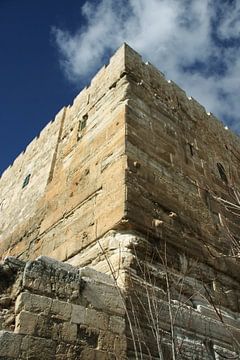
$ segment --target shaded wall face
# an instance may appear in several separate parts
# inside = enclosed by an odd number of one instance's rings
[[[195,358],[205,359],[221,357],[239,357],[239,260],[239,212],[226,205],[226,200],[238,206],[240,144],[238,137],[230,133],[213,116],[206,113],[204,108],[192,99],[188,99],[183,91],[173,83],[169,83],[151,64],[143,64],[139,57],[130,57],[127,66],[127,75],[130,85],[128,91],[128,102],[126,112],[126,152],[128,160],[128,167],[126,173],[126,214],[132,229],[136,230],[131,249],[132,255],[131,270],[126,278],[127,303],[131,324],[128,329],[128,358],[136,358],[136,351],[138,357],[171,359],[176,352],[176,358]]]
[[[239,318],[239,298],[240,290],[239,281],[231,275],[229,270],[231,266],[235,277],[239,272],[239,266],[225,257],[218,260],[218,267],[207,265],[204,258],[193,258],[177,247],[159,239],[153,239],[138,233],[132,233],[132,251],[133,257],[131,265],[131,271],[127,273],[125,286],[127,290],[126,305],[131,326],[127,327],[128,351],[128,358],[165,359],[173,359],[175,353],[175,359],[190,359],[235,358],[239,357],[240,349],[239,344],[240,334],[239,329],[240,325]]]
[[[228,132],[220,122],[206,112],[195,100],[187,98],[184,92],[173,83],[169,83],[157,70],[150,65],[143,64],[138,58],[133,58],[128,67],[130,87],[128,95],[129,99],[126,116],[127,130],[126,151],[128,158],[128,171],[126,175],[128,216],[141,230],[150,231],[157,235],[161,234],[182,247],[189,246],[194,253],[205,243],[228,255],[236,254],[238,249],[234,248],[234,240],[239,241],[239,212],[234,213],[224,205],[226,200],[238,204],[236,192],[240,185],[239,181],[240,143],[238,137]],[[228,237],[228,229],[235,238]]]

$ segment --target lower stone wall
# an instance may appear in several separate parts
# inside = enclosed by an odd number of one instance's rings
[[[237,262],[232,261],[232,270],[235,265],[235,278],[219,270],[218,265],[210,267],[202,258],[192,258],[178,248],[166,243],[161,239],[151,239],[136,233],[132,233],[132,248],[133,260],[126,279],[126,305],[131,325],[127,329],[128,350],[127,359],[159,359],[163,360],[170,359],[197,359],[201,360],[214,359],[240,359],[240,306],[239,299],[240,283],[236,280],[239,275]]]
[[[131,230],[111,232],[101,239],[99,268],[106,268],[115,278],[87,267],[78,268],[68,263],[64,263],[42,256],[33,261],[24,262],[8,256],[0,267],[0,359],[8,360],[19,359],[41,359],[102,360],[106,359],[169,360],[196,359],[201,360],[240,359],[240,294],[239,267],[237,259],[223,258],[215,259],[198,257],[194,258],[186,251],[157,237],[151,238]],[[81,266],[82,261],[88,261],[92,252],[97,253],[97,249],[93,248],[73,259],[80,262],[75,266]],[[98,266],[97,256],[92,266]]]
[[[125,359],[126,346],[125,329],[125,306],[120,291],[115,285],[114,281],[107,275],[99,273],[89,268],[77,269],[70,265],[59,262],[46,257],[40,257],[36,260],[25,263],[13,258],[7,258],[0,268],[0,282],[1,286],[0,305],[0,359],[59,359],[87,359],[92,360],[97,359],[101,360],[108,359]]]

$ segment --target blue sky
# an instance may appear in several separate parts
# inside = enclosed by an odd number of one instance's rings
[[[0,173],[7,167],[26,146],[54,116],[58,110],[72,101],[83,85],[81,81],[73,83],[66,78],[59,64],[59,53],[51,30],[53,26],[69,29],[75,31],[81,22],[81,2],[71,0],[71,7],[68,0],[51,1],[45,0],[0,0],[0,42],[1,46],[0,55],[0,141]]]
[[[62,106],[69,104],[94,73],[106,62],[108,57],[125,41],[143,55],[144,59],[150,61],[166,74],[167,78],[173,80],[186,90],[188,95],[196,98],[210,111],[214,113],[236,132],[240,132],[240,103],[239,99],[240,77],[240,0],[234,0],[104,0],[92,1],[68,0],[0,0],[0,37],[1,45],[0,68],[0,103],[0,174],[54,116]]]

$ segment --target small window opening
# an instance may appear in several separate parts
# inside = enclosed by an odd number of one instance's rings
[[[83,120],[80,122],[79,129],[81,132],[86,126],[86,121],[88,120]]]
[[[228,181],[225,170],[222,164],[221,163],[217,163],[217,167],[219,172],[219,174],[222,180],[226,183],[228,183]]]
[[[88,114],[85,114],[79,122],[78,135],[78,140],[80,140],[82,136],[81,134],[82,130],[86,127],[88,116]]]
[[[83,115],[83,120],[87,120],[88,118],[88,114],[84,114],[86,115]]]
[[[31,174],[28,174],[25,178],[23,183],[22,188],[25,188],[28,184],[30,180]]]

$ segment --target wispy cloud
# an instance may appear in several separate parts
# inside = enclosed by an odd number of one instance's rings
[[[212,0],[137,0],[99,0],[96,5],[93,1],[86,2],[82,8],[82,17],[84,25],[80,27],[76,33],[71,33],[64,29],[55,28],[53,30],[61,57],[61,64],[69,80],[77,82],[87,79],[101,66],[106,53],[112,52],[124,41],[142,54],[145,59],[150,61],[154,64],[169,77],[183,87],[189,94],[199,100],[207,109],[226,121],[230,122],[233,129],[240,132],[240,101],[238,100],[240,87],[240,4],[238,0],[229,1],[223,0],[216,1]]]

